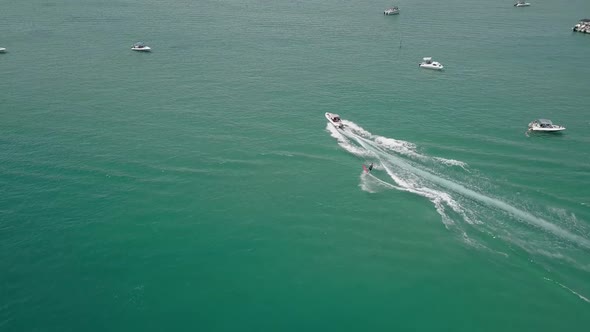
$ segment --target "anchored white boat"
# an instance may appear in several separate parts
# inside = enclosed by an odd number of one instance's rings
[[[580,22],[574,26],[572,30],[576,32],[580,32],[590,34],[590,19],[587,18],[585,19],[580,20]]]
[[[521,7],[530,6],[531,4],[527,2],[521,1],[519,1],[514,4],[515,7]]]
[[[444,68],[443,65],[438,62],[434,61],[433,62],[431,57],[424,57],[422,62],[418,65],[422,68],[432,69],[437,70],[441,70]]]
[[[551,120],[543,119],[539,119],[531,122],[528,127],[530,131],[551,132],[557,132],[565,130],[566,128],[562,126],[553,124]]]
[[[396,6],[394,7],[389,8],[384,11],[384,15],[396,15],[400,12],[398,7]]]
[[[0,46],[0,53],[5,53],[6,52],[6,48],[1,48]]]
[[[339,129],[343,129],[344,125],[339,115],[337,114],[326,112],[325,115],[329,122],[337,128]]]
[[[151,48],[143,43],[144,42],[138,42],[133,45],[131,49],[135,51],[146,52],[150,52],[151,50]]]

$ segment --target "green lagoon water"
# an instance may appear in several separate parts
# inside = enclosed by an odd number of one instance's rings
[[[471,0],[401,0],[399,16],[383,16],[389,1],[151,0],[1,0],[0,46],[9,49],[0,59],[0,331],[581,331],[590,327],[590,74],[590,36],[570,31],[577,20],[590,15],[590,1],[538,0],[529,8],[514,8],[511,1]],[[562,135],[526,135],[527,124],[535,118],[548,118],[568,128]],[[324,112],[338,112],[349,126],[341,133],[327,125]],[[447,67],[443,73],[417,67],[423,56],[432,56]],[[130,44],[142,40],[154,49],[149,55],[130,51]],[[362,163],[377,165],[371,175],[362,175]]]

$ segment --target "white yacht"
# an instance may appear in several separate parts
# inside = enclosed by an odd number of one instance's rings
[[[344,125],[339,115],[337,114],[326,112],[325,115],[329,122],[337,128],[339,129],[343,129]]]
[[[424,57],[422,62],[418,65],[422,68],[432,69],[437,70],[441,70],[444,68],[443,65],[438,62],[434,61],[433,62],[431,57]]]
[[[521,7],[530,6],[531,4],[527,2],[521,1],[519,1],[514,4],[515,7]]]
[[[539,119],[531,122],[528,127],[530,131],[551,132],[557,132],[565,130],[566,128],[562,126],[558,125],[554,125],[551,120],[543,119]]]
[[[580,20],[580,22],[574,26],[572,30],[576,32],[589,33],[590,35],[590,19],[587,18],[585,19]]]
[[[151,50],[151,48],[143,43],[144,42],[138,42],[133,45],[131,49],[135,51],[146,52],[150,52]]]
[[[400,12],[398,7],[396,6],[394,7],[389,8],[384,11],[384,15],[396,15]]]
[[[5,53],[6,52],[6,48],[4,48],[0,47],[0,53]]]

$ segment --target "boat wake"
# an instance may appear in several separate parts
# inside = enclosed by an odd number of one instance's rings
[[[392,189],[409,192],[424,197],[432,202],[446,228],[454,232],[467,244],[507,256],[514,255],[524,256],[550,270],[552,265],[556,262],[590,273],[590,231],[585,223],[568,222],[568,218],[575,220],[575,216],[567,217],[562,210],[541,207],[530,210],[531,203],[512,198],[510,193],[505,194],[509,199],[497,197],[487,193],[494,185],[489,181],[473,176],[466,163],[460,161],[430,156],[419,151],[414,143],[372,134],[351,121],[343,120],[345,127],[341,131],[329,124],[326,128],[344,150],[375,165],[372,172],[361,174],[360,189],[373,193]]]

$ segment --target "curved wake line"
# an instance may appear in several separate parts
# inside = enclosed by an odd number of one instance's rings
[[[380,146],[392,151],[412,158],[417,160],[424,161],[432,160],[448,166],[457,166],[462,168],[467,171],[467,164],[461,161],[451,159],[447,159],[439,157],[432,157],[424,155],[418,152],[414,143],[376,135],[374,135],[351,121],[342,120],[346,127],[350,128],[353,134],[361,137],[370,139],[379,144]],[[333,127],[329,128],[331,132]],[[340,135],[342,134],[338,133],[336,134]]]
[[[401,190],[405,190],[405,188],[397,186],[394,185],[388,182],[382,180],[369,173],[370,174],[365,174],[370,177],[374,180],[383,185],[389,188]]]
[[[544,274],[556,270],[563,264],[586,272],[590,271],[590,266],[587,262],[590,245],[590,234],[586,224],[577,220],[576,216],[564,210],[549,206],[538,210],[531,210],[526,203],[511,202],[508,198],[497,198],[479,184],[470,179],[463,181],[466,173],[447,172],[449,166],[458,166],[469,172],[461,161],[422,154],[415,144],[401,140],[374,135],[350,121],[343,120],[345,128],[341,131],[329,124],[327,129],[343,149],[357,157],[374,163],[373,172],[361,173],[359,186],[365,191],[372,193],[392,189],[409,192],[427,199],[431,202],[442,219],[442,223],[449,231],[456,232],[469,245],[508,257],[508,253],[499,250],[506,248],[515,253],[515,257],[525,256],[531,262],[544,270]],[[564,284],[548,278],[544,278],[589,304],[590,299]],[[585,277],[577,281],[584,285]]]
[[[353,138],[365,149],[372,152],[382,163],[381,159],[384,158],[392,163],[424,178],[464,196],[480,202],[489,206],[493,206],[513,215],[529,224],[543,229],[557,236],[570,241],[586,248],[590,250],[590,241],[585,238],[567,231],[555,225],[548,221],[521,210],[509,204],[497,199],[486,196],[453,182],[437,176],[431,173],[415,167],[406,162],[402,159],[394,156],[384,151],[372,141],[364,137],[351,133]],[[401,180],[396,177],[393,179],[399,184]],[[394,177],[393,173],[388,171],[389,176]]]
[[[570,288],[558,282],[553,280],[546,277],[544,277],[545,280],[550,281],[569,291],[577,296],[582,300],[588,303],[590,303],[590,300],[582,295],[578,293]]]
[[[389,185],[404,191],[410,192],[427,198],[434,204],[437,211],[442,218],[443,222],[447,227],[454,224],[454,222],[445,212],[445,207],[443,203],[450,207],[455,212],[461,215],[463,219],[469,223],[473,223],[460,206],[451,196],[446,193],[424,187],[415,187],[399,177],[382,161],[377,152],[369,148],[361,141],[358,138],[354,137],[361,146],[377,157],[388,175],[401,187],[397,187],[390,184]],[[386,154],[392,159],[398,160],[398,162],[408,166],[405,168],[413,169],[413,167],[396,157]],[[380,180],[385,183],[387,182]]]

